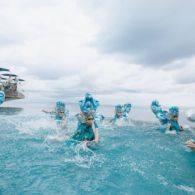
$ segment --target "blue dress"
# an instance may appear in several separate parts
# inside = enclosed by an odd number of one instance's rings
[[[72,137],[72,139],[79,141],[91,141],[95,139],[94,128],[98,128],[98,126],[95,121],[92,126],[90,126],[85,123],[83,123],[79,122],[78,125],[76,132]]]

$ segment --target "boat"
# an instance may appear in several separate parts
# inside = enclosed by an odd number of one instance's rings
[[[9,73],[2,73],[1,75],[1,72],[5,72],[3,71],[9,72],[10,70],[6,68],[1,68],[0,66],[0,104],[1,104],[5,101],[10,101],[20,99],[24,99],[25,97],[23,93],[18,90],[18,84],[25,81],[25,80],[18,77],[18,75]]]

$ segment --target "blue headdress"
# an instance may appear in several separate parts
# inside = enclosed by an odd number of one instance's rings
[[[154,114],[156,114],[156,113],[161,111],[162,109],[158,101],[159,100],[154,100],[153,102],[152,100],[151,107],[151,108]]]
[[[179,114],[179,108],[177,106],[173,106],[169,108],[169,111],[170,115],[174,116],[178,116]]]
[[[127,114],[131,111],[132,105],[130,103],[126,103],[125,105],[124,103],[124,113],[128,113]]]
[[[5,100],[5,93],[2,91],[0,91],[0,106]]]
[[[98,106],[99,106],[99,101],[95,100],[91,95],[92,94],[86,93],[85,98],[84,100],[80,100],[79,102],[80,110],[83,112],[94,111],[94,112],[96,111]]]
[[[167,112],[163,110],[162,109],[158,101],[159,100],[155,100],[153,101],[152,101],[151,105],[151,109],[152,111],[159,120],[162,125],[167,123],[168,121],[167,116]]]
[[[115,107],[115,111],[116,113],[119,112],[123,112],[123,108],[122,105],[116,105]]]
[[[55,107],[57,111],[60,111],[65,112],[65,110],[66,104],[62,101],[58,101],[57,100],[56,105]]]
[[[82,99],[80,102],[79,100],[80,110],[83,112],[87,112],[93,110],[93,106],[91,102],[87,101],[89,102],[84,102]]]

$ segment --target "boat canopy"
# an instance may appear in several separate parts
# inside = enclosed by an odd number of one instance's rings
[[[18,75],[14,74],[12,74],[6,73],[1,75],[6,76],[16,77]]]
[[[0,68],[0,71],[9,71],[9,69],[4,68]]]

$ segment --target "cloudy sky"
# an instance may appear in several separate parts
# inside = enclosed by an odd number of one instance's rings
[[[77,101],[86,92],[90,92],[104,104],[110,104],[123,103],[129,101],[136,105],[149,105],[152,99],[157,99],[164,105],[195,106],[195,4],[195,0],[160,0],[65,0],[0,0],[0,66],[10,68],[11,72],[16,73],[26,80],[24,87],[28,97],[39,95],[43,97],[62,98],[68,101]]]

